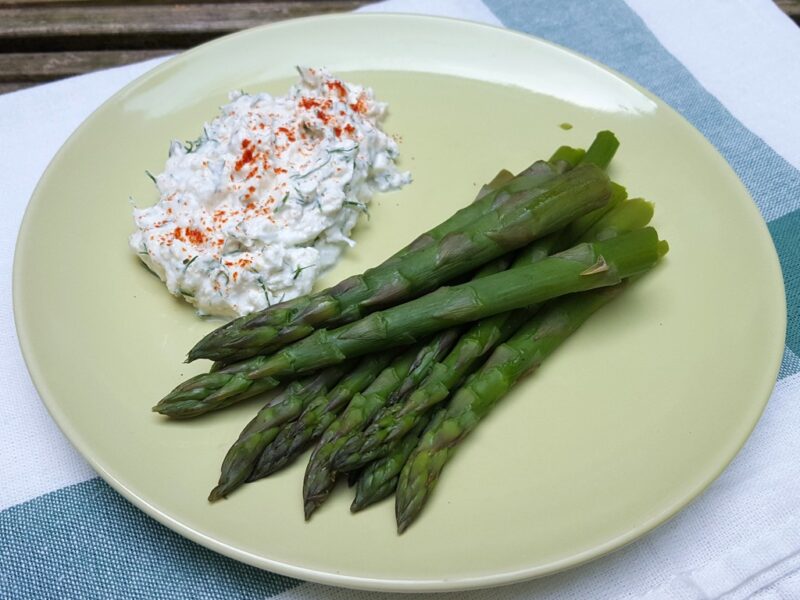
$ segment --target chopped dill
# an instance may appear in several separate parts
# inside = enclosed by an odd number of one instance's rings
[[[145,169],[145,174],[151,179],[153,183],[157,185],[157,180],[156,178],[149,170]]]
[[[354,144],[354,146],[347,148],[341,148],[327,149],[328,154],[345,153],[353,151],[357,151],[359,148],[359,144]]]
[[[303,174],[297,175],[292,175],[292,179],[296,180],[303,179],[316,172],[320,170],[330,162],[330,153],[328,158],[318,165]]]
[[[192,153],[196,151],[203,143],[207,141],[207,137],[204,128],[204,133],[200,136],[194,140],[186,140],[184,143],[184,148],[187,153]]]
[[[309,264],[311,265],[304,266],[302,267],[298,265],[294,271],[293,280],[297,279],[301,273],[303,271],[309,268],[316,266],[315,264]]]
[[[286,192],[282,199],[279,202],[279,203],[275,208],[273,212],[277,213],[278,212],[284,208],[291,193],[287,192]]]
[[[263,292],[264,293],[268,308],[272,306],[271,305],[269,294],[263,281],[261,277],[257,276],[257,281]]]
[[[346,206],[351,206],[355,208],[367,216],[368,221],[370,217],[369,209],[366,204],[357,201],[345,200],[342,204]]]
[[[188,269],[191,264],[199,257],[199,255],[195,255],[190,259],[185,259],[182,261],[185,266],[184,267],[184,272]]]
[[[140,264],[151,274],[156,277],[160,280],[161,279],[159,275],[148,265],[142,261],[140,261]]]

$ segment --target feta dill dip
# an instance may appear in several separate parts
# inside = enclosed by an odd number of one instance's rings
[[[130,247],[150,269],[164,281],[170,293],[185,298],[202,315],[241,316],[309,292],[318,276],[336,263],[343,250],[355,244],[349,235],[375,193],[395,190],[410,182],[410,173],[397,170],[398,146],[380,127],[388,106],[374,99],[373,90],[335,78],[324,69],[299,68],[300,80],[285,96],[232,92],[217,117],[205,125],[198,140],[184,144],[173,140],[163,173],[153,177],[160,197],[153,207],[133,209],[136,230],[129,238]]]

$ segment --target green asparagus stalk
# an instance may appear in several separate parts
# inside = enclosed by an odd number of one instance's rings
[[[619,147],[619,142],[614,134],[609,131],[600,131],[580,162],[594,164],[604,169],[607,168],[611,160]]]
[[[386,387],[380,389],[378,394],[374,389],[365,395],[369,397],[370,407],[374,406],[378,408],[390,402],[399,400],[395,393],[401,385],[408,383],[414,388],[426,376],[432,366],[448,353],[459,336],[459,331],[451,330],[442,335],[436,336],[425,344],[408,349],[404,355],[395,361],[399,367],[393,363],[386,369],[390,373],[392,384],[391,391]],[[271,473],[259,460],[259,465],[250,480],[255,480],[261,475],[267,475]],[[348,419],[348,426],[352,432],[355,428],[357,416],[351,410]],[[410,366],[405,368],[406,355],[414,356]],[[342,432],[338,439],[344,439],[350,432]],[[363,413],[364,418],[369,419],[371,415],[365,409]],[[351,405],[359,397],[355,396],[351,401]],[[394,377],[400,377],[399,381],[394,382]],[[349,408],[344,413],[348,414]]]
[[[479,321],[462,336],[454,349],[439,363],[434,365],[424,383],[410,394],[406,401],[385,407],[373,420],[364,431],[349,437],[341,446],[332,460],[335,469],[345,472],[362,467],[390,453],[404,436],[409,433],[431,408],[445,400],[453,388],[472,370],[479,360],[493,350],[495,346],[513,334],[529,318],[524,310],[499,314]]]
[[[389,362],[381,360],[375,361],[368,358],[361,363],[356,371],[343,379],[328,399],[321,397],[312,402],[296,421],[282,429],[274,441],[264,449],[256,467],[250,477],[251,481],[267,476],[280,469],[305,450],[314,439],[318,438],[349,401],[356,392],[360,392]],[[428,345],[428,352],[424,347],[417,357],[417,364],[410,369],[410,373],[391,395],[388,403],[391,404],[405,397],[419,382],[420,374],[429,371],[429,364],[421,363],[433,361],[434,353],[430,348],[442,353],[444,347],[451,347],[458,335],[458,330],[446,330],[438,333],[439,339]],[[482,267],[474,277],[483,277],[506,269],[510,263],[508,257],[501,257]],[[514,176],[509,171],[500,171],[492,181],[482,189],[490,191],[497,188]],[[357,390],[350,380],[362,382],[362,378],[366,382]],[[363,378],[359,370],[371,376],[369,382]]]
[[[487,205],[483,214],[438,239],[418,238],[408,253],[346,280],[327,290],[297,299],[233,321],[203,338],[189,353],[189,360],[200,358],[229,361],[267,352],[304,337],[321,327],[332,327],[357,320],[373,310],[393,305],[430,290],[499,256],[560,228],[576,218],[606,203],[610,194],[607,177],[601,169],[591,164],[584,164],[561,175],[553,176],[556,168],[543,161],[545,175],[537,174],[515,178],[499,191],[490,193],[470,207]]]
[[[430,414],[424,415],[410,431],[384,456],[367,465],[357,480],[355,497],[351,505],[351,512],[357,512],[393,494],[396,488],[400,472],[418,443],[430,419],[430,426],[434,428],[444,415],[446,410],[438,410],[431,420]]]
[[[335,437],[328,436],[328,443],[318,445],[306,472],[304,495],[307,518],[327,497],[334,484],[337,473],[333,460],[337,452],[351,438],[363,430],[379,410],[403,399],[403,387],[407,386],[408,391],[415,389],[428,374],[433,365],[438,363],[450,350],[460,336],[459,329],[448,329],[442,335],[436,336],[419,350],[413,347],[408,351],[417,355],[405,374],[393,383],[393,389],[384,388],[378,392],[366,393],[363,398],[355,397],[342,415],[342,419],[346,426],[341,428],[334,428]],[[402,371],[396,370],[395,376]]]
[[[368,353],[415,342],[442,329],[515,309],[563,295],[616,284],[622,279],[647,270],[661,257],[666,243],[660,242],[655,229],[647,228],[606,241],[581,244],[531,265],[520,267],[451,287],[445,287],[405,304],[371,314],[357,322],[330,331],[322,330],[268,357],[258,357],[248,375],[254,382],[263,377],[286,377],[317,369]]]
[[[386,310],[373,313],[357,322],[329,331],[324,329],[270,356],[259,356],[236,364],[237,371],[232,377],[240,394],[247,394],[250,390],[241,380],[249,380],[251,387],[264,378],[285,378],[331,365],[372,352],[414,343],[440,330],[547,300],[561,295],[612,285],[625,278],[648,269],[666,250],[666,242],[660,242],[654,229],[648,228],[602,242],[581,244],[531,265],[520,267],[451,287],[444,287],[410,302]],[[207,377],[217,383],[225,373],[224,369],[215,373],[199,375],[180,385],[154,408],[159,412],[166,412],[177,396],[180,402],[186,388],[203,389]],[[195,397],[193,402],[201,403],[202,399]],[[225,402],[230,403],[235,400],[226,397]]]
[[[209,495],[209,501],[216,501],[226,496],[241,485],[251,472],[262,450],[277,434],[283,424],[297,417],[305,406],[316,397],[324,395],[328,388],[336,383],[347,370],[345,364],[326,369],[315,375],[290,384],[276,401],[271,402],[261,410],[256,416],[244,429],[223,460],[219,482]]]
[[[248,378],[246,369],[253,365],[234,364],[225,368],[193,377],[175,388],[169,395],[152,408],[153,411],[175,419],[180,419],[196,417],[211,411],[221,409],[243,400],[257,396],[275,388],[280,384],[276,378],[267,377],[260,379],[256,382]]]
[[[388,454],[404,435],[411,430],[427,411],[447,398],[454,387],[471,372],[477,362],[533,315],[537,307],[528,307],[519,311],[504,313],[481,320],[465,333],[448,356],[440,363],[434,366],[426,380],[401,404],[385,408],[364,431],[350,438],[337,453],[333,461],[335,468],[340,471],[357,469]],[[607,239],[645,227],[653,216],[653,205],[639,198],[621,203],[607,214],[600,216],[593,226],[589,226],[584,233],[583,241],[594,241],[600,236]],[[534,263],[542,258],[552,247],[552,240],[541,240],[536,247],[526,248],[515,262],[515,266]]]
[[[627,198],[627,191],[624,187],[611,181],[611,195],[607,205],[591,212],[578,218],[553,235],[554,241],[553,247],[558,250],[562,250],[572,245],[578,240],[597,240],[602,239],[587,235],[588,232],[601,218],[610,213],[623,203]],[[627,229],[623,231],[629,231],[632,229]]]
[[[597,220],[583,235],[583,239],[602,241],[612,239],[624,233],[646,226],[652,218],[654,211],[653,204],[641,198],[634,198],[621,203],[617,208]]]
[[[440,422],[426,431],[401,471],[396,492],[396,514],[398,533],[405,531],[418,515],[433,490],[443,468],[460,442],[466,437],[524,374],[534,369],[594,312],[618,295],[621,286],[614,286],[573,296],[553,302],[551,306],[533,318],[506,342],[497,347],[485,365],[456,392]]]
[[[505,169],[501,169],[498,173],[491,181],[481,187],[475,199],[475,202],[479,201],[500,188],[512,180],[514,176],[511,172]],[[406,247],[402,250],[394,255],[393,258],[401,257],[408,253]]]
[[[561,165],[565,170],[577,166],[583,159],[586,153],[585,150],[568,146],[560,146],[547,162],[554,165]],[[613,152],[608,158],[609,162],[613,156]]]
[[[562,145],[548,161],[537,161],[515,176],[510,171],[503,169],[487,184],[482,187],[473,203],[461,209],[445,221],[422,235],[388,259],[384,264],[394,263],[411,252],[438,243],[448,234],[457,233],[477,218],[501,206],[512,198],[512,193],[540,186],[557,175],[577,165],[585,154],[584,150]],[[279,328],[286,326],[293,313],[305,305],[305,297],[285,302],[255,314],[244,316],[208,335],[189,352],[189,361],[199,358],[216,358],[229,362],[237,358],[245,358],[245,352],[232,352],[228,354],[222,351],[212,355],[213,347],[219,342],[217,338],[224,338],[224,342],[236,347],[246,344],[243,337],[237,336],[236,331],[268,326]],[[281,331],[282,339],[286,341],[286,331]],[[498,195],[506,187],[507,193]]]
[[[303,490],[305,516],[308,520],[311,515],[327,498],[335,483],[336,473],[331,467],[330,459],[338,448],[338,440],[354,428],[361,428],[366,415],[372,411],[374,406],[380,406],[391,393],[408,374],[415,359],[417,353],[412,349],[403,353],[384,369],[380,374],[364,392],[355,395],[342,413],[325,430],[312,452],[305,472]]]
[[[420,383],[420,373],[428,373],[433,363],[434,352],[423,352],[419,354],[418,361],[428,361],[423,367],[412,368],[409,375],[390,396],[387,405],[392,405],[408,396]],[[443,330],[436,334],[432,345],[429,341],[430,346],[435,349],[436,361],[447,352],[440,352],[444,348],[451,349],[461,336],[462,331],[460,327]],[[477,279],[504,271],[511,265],[510,256],[506,255],[498,258],[482,267],[474,274],[473,279]]]
[[[154,407],[155,411],[172,416],[190,416],[217,409],[275,386],[278,379],[338,363],[346,359],[396,346],[409,344],[446,327],[486,317],[565,294],[613,284],[625,277],[629,269],[644,269],[659,256],[660,243],[654,230],[645,231],[593,244],[583,244],[537,263],[439,290],[397,307],[374,313],[355,323],[330,331],[323,329],[269,357],[258,356],[213,373],[198,375],[179,386]],[[207,398],[202,395],[204,391],[211,389]]]
[[[327,394],[318,396],[309,403],[297,419],[286,424],[271,443],[264,448],[255,467],[248,478],[249,482],[265,477],[282,468],[306,450],[313,441],[319,438],[355,395],[367,388],[390,363],[394,357],[394,352],[385,352],[366,357]]]

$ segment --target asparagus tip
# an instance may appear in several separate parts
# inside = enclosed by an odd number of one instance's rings
[[[226,497],[226,490],[224,490],[222,485],[218,485],[213,488],[208,497],[208,501],[213,503],[217,501]]]
[[[407,518],[397,517],[397,531],[399,535],[403,534],[411,524],[414,518]]]
[[[396,496],[395,501],[395,512],[398,534],[402,534],[411,524],[415,520],[416,512],[410,509],[410,505],[402,500],[401,496]]]

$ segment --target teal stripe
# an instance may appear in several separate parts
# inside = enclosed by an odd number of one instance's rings
[[[796,373],[800,373],[800,357],[787,347],[785,350],[780,369],[779,375],[779,379],[783,379],[783,378]]]
[[[795,355],[800,355],[800,211],[795,211],[771,222],[768,225],[780,257],[785,284],[787,299],[788,318],[787,345]]]
[[[550,0],[483,0],[505,25],[546,39],[583,53],[615,69],[649,89],[673,107],[706,136],[731,165],[750,192],[771,229],[782,264],[787,290],[789,360],[784,360],[781,377],[800,372],[800,366],[790,358],[800,354],[800,211],[800,172],[732,116],[718,100],[704,89],[685,67],[662,46],[638,16],[621,0],[565,0],[557,3]]]
[[[0,512],[0,599],[49,599],[53,598],[106,599],[265,599],[299,585],[298,581],[256,569],[226,558],[185,539],[153,520],[127,502],[103,481],[95,479],[53,492]]]

